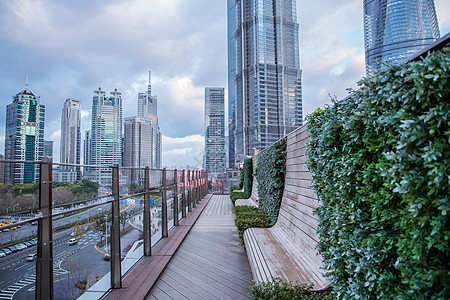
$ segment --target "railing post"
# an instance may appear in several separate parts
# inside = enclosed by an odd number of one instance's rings
[[[191,192],[192,194],[191,201],[193,208],[195,208],[197,204],[197,202],[195,190],[195,172],[197,171],[192,171],[191,174]]]
[[[179,224],[179,211],[178,192],[178,178],[177,169],[175,169],[174,172],[174,184],[175,182],[174,191],[174,226],[178,226]]]
[[[53,244],[52,211],[52,158],[47,157],[43,157],[40,167],[39,200],[39,208],[42,215],[42,219],[38,220],[38,235],[37,254],[36,277],[35,299],[53,299]]]
[[[149,173],[149,167],[147,166],[144,170],[144,181],[145,179],[144,186],[145,190],[144,199],[144,208],[143,217],[144,221],[143,225],[144,245],[144,256],[150,256],[151,254],[151,222],[150,203],[150,199],[149,182],[150,178]]]
[[[200,202],[201,198],[200,199],[199,183],[199,171],[196,171],[195,175],[195,179],[196,185],[195,183],[196,189],[196,193],[197,205]]]
[[[192,210],[193,205],[192,204],[192,197],[191,180],[191,172],[192,171],[188,170],[187,179],[188,193],[188,212],[191,212]]]
[[[182,172],[182,218],[186,218],[186,172],[184,169]]]
[[[168,219],[167,212],[168,214],[167,207],[167,175],[166,173],[167,171],[165,167],[163,170],[163,186],[162,205],[162,236],[163,238],[168,237]]]
[[[112,171],[112,187],[113,195],[114,199],[112,203],[112,210],[111,231],[110,229],[111,235],[110,239],[111,241],[111,252],[110,256],[111,260],[111,287],[115,289],[122,287],[121,274],[121,260],[120,237],[120,216],[119,197],[120,199],[119,190],[119,168],[118,164],[114,164]]]

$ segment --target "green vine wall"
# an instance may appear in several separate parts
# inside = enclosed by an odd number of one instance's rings
[[[444,299],[450,296],[450,196],[449,192],[450,158],[450,54],[440,53],[429,55],[420,61],[387,68],[371,77],[362,79],[359,83],[361,88],[351,97],[323,110],[319,109],[308,117],[311,140],[309,144],[308,163],[314,182],[314,188],[323,205],[318,210],[320,240],[318,249],[322,256],[336,296],[343,299]]]

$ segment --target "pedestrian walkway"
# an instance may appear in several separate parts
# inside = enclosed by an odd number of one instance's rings
[[[240,244],[236,228],[234,224],[234,211],[228,195],[213,195],[203,212],[168,264],[163,272],[150,291],[146,298],[154,300],[173,299],[249,299],[249,287],[252,277],[247,257]]]

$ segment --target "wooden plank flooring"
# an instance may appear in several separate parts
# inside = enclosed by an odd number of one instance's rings
[[[249,299],[249,288],[252,278],[250,267],[245,253],[239,244],[239,240],[234,222],[234,214],[232,205],[228,195],[213,195],[203,212],[150,291],[146,298],[155,300],[172,299]]]

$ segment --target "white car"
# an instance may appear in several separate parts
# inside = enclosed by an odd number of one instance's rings
[[[73,245],[77,244],[78,241],[74,238],[71,238],[70,240],[69,238],[68,245]]]

